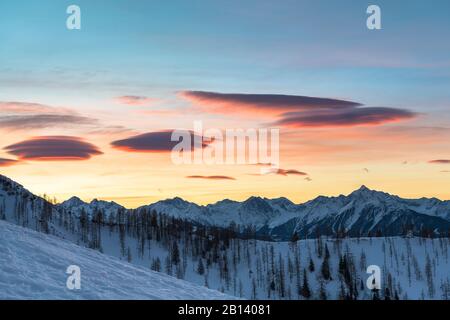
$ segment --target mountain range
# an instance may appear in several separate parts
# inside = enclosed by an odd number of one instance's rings
[[[130,213],[143,210],[164,214],[175,218],[184,219],[195,224],[227,228],[233,225],[241,232],[251,230],[260,238],[277,241],[289,240],[294,236],[301,238],[312,238],[318,235],[355,237],[360,236],[395,236],[408,234],[434,236],[447,235],[450,230],[450,201],[442,201],[435,198],[405,199],[363,186],[348,195],[333,197],[320,196],[303,204],[296,204],[285,198],[270,199],[258,197],[251,197],[242,202],[227,199],[205,206],[186,201],[178,197],[160,201],[134,209],[127,209],[119,204],[95,199],[89,203],[75,197],[56,205],[51,205],[47,210],[68,213],[78,218],[83,211],[89,216],[99,211],[107,218],[121,211]],[[0,206],[12,205],[6,198],[19,194],[23,197],[31,199],[34,207],[43,207],[46,201],[30,193],[19,184],[3,176],[0,176]]]
[[[435,198],[405,199],[379,191],[371,190],[364,186],[349,194],[332,197],[321,196],[302,204],[296,204],[285,198],[270,199],[258,197],[251,197],[242,202],[225,199],[216,203],[203,206],[177,198],[163,200],[135,209],[127,209],[116,203],[94,199],[88,204],[75,196],[59,204],[53,205],[26,190],[23,186],[4,176],[0,176],[0,210],[10,212],[14,211],[13,202],[7,199],[19,195],[24,199],[28,199],[29,211],[46,208],[50,215],[63,211],[77,217],[84,211],[88,216],[99,210],[107,218],[121,210],[129,213],[142,210],[153,211],[173,217],[186,220],[194,224],[227,228],[233,225],[240,233],[250,229],[260,238],[278,241],[290,240],[294,235],[300,238],[311,238],[318,235],[354,237],[372,235],[395,236],[408,234],[434,236],[447,235],[450,230],[450,201],[442,201]]]

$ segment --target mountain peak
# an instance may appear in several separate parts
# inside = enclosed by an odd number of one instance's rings
[[[185,206],[189,204],[189,202],[185,200],[180,197],[176,196],[176,197],[170,199],[166,199],[159,202],[163,203],[170,204],[177,206]]]
[[[264,203],[266,202],[265,199],[262,198],[258,196],[253,196],[249,197],[246,201],[245,199],[244,203]]]
[[[242,207],[250,211],[269,212],[273,210],[266,200],[260,197],[254,196],[252,196],[246,200],[242,203]]]
[[[71,198],[63,202],[62,204],[72,206],[78,206],[86,203],[80,199],[80,198],[76,196],[72,196]]]

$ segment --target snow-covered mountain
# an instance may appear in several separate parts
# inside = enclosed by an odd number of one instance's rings
[[[450,299],[449,258],[450,238],[425,239],[411,235],[427,231],[427,236],[442,234],[448,226],[448,202],[435,199],[407,200],[363,187],[347,196],[323,197],[298,205],[284,198],[272,199],[252,197],[242,202],[226,200],[206,206],[200,206],[178,198],[162,201],[133,210],[128,210],[116,204],[95,200],[88,204],[75,197],[59,205],[54,205],[45,199],[34,195],[10,179],[0,176],[0,219],[58,237],[39,234],[9,225],[0,229],[0,288],[8,288],[4,297],[59,298],[76,298],[71,293],[55,291],[60,289],[60,277],[66,277],[62,265],[75,264],[92,271],[92,286],[102,286],[102,265],[92,260],[104,261],[133,274],[137,284],[125,274],[113,272],[114,279],[100,291],[103,297],[91,292],[81,298],[114,298],[120,293],[129,298],[169,298],[169,295],[140,295],[147,286],[147,276],[171,290],[171,284],[137,271],[133,265],[143,272],[149,269],[235,296],[254,299],[334,299],[371,299],[373,294],[364,284],[367,277],[366,267],[371,264],[379,266],[382,271],[382,297],[409,299]],[[275,242],[236,237],[235,229],[225,228],[234,223],[242,227],[251,225],[264,238],[269,235]],[[315,237],[319,235],[356,236],[364,232],[377,236],[389,234],[409,235],[406,237],[362,237],[339,239],[332,237],[293,241],[280,241],[297,234],[301,237]],[[49,273],[48,288],[38,277],[24,268],[36,262],[43,265],[35,267]],[[45,239],[46,244],[41,244],[39,239]],[[88,250],[81,247],[87,247],[98,251]],[[204,298],[196,293],[195,298]],[[11,233],[19,234],[17,239]]]
[[[299,206],[298,211],[302,213],[301,219],[296,219],[295,233],[311,237],[317,234],[333,235],[344,233],[348,236],[363,236],[380,234],[386,236],[404,235],[408,233],[432,235],[446,235],[450,230],[449,216],[450,212],[450,201],[441,201],[437,199],[428,199],[408,200],[382,192],[371,190],[363,186],[347,196],[329,197],[320,197]]]
[[[129,299],[223,299],[231,299],[232,297],[164,274],[152,271],[148,268],[140,267],[103,254],[97,251],[78,246],[62,239],[20,227],[4,221],[0,221],[0,299]],[[79,266],[81,271],[81,290],[69,290],[66,285],[67,278],[66,269],[73,264]]]
[[[371,190],[364,186],[346,196],[330,197],[320,196],[303,204],[295,204],[285,198],[270,199],[257,197],[252,197],[242,202],[225,199],[214,204],[203,206],[178,198],[163,200],[131,211],[114,202],[95,200],[87,203],[75,197],[55,206],[45,200],[30,193],[20,185],[5,177],[0,176],[0,218],[4,212],[19,225],[28,225],[30,220],[35,222],[37,230],[51,228],[53,224],[43,223],[49,219],[42,219],[44,215],[54,217],[64,213],[78,219],[83,212],[90,217],[100,212],[106,222],[120,212],[126,215],[132,212],[155,212],[186,220],[195,224],[227,228],[231,225],[239,226],[241,232],[250,229],[260,238],[275,240],[290,240],[295,234],[300,238],[310,238],[318,235],[339,236],[395,236],[408,234],[433,236],[446,235],[450,230],[450,201],[442,201],[435,198],[405,199],[379,191]]]
[[[206,206],[199,205],[177,198],[160,201],[137,209],[141,210],[154,211],[173,217],[187,220],[199,224],[226,228],[233,224],[240,226],[242,232],[247,226],[254,230],[259,237],[275,240],[290,240],[294,234],[301,238],[311,238],[319,234],[333,236],[341,235],[354,236],[373,236],[381,234],[387,236],[404,235],[411,232],[416,235],[424,234],[436,236],[449,233],[450,227],[450,201],[443,201],[436,199],[405,199],[379,191],[375,191],[364,186],[346,196],[330,197],[320,196],[303,204],[295,204],[285,198],[270,199],[257,197],[251,197],[243,202],[239,202],[226,199]],[[73,198],[57,206],[80,216],[81,209],[91,213],[101,208],[107,216],[117,211],[124,208],[114,203],[95,200],[89,204],[83,202],[77,198]]]
[[[126,210],[124,207],[114,202],[109,202],[101,200],[94,199],[89,204],[76,197],[75,196],[59,205],[57,209],[63,210],[76,216],[76,217],[80,217],[83,210],[86,214],[86,215],[91,217],[95,215],[96,212],[101,211],[107,219],[111,214],[116,214],[120,210]]]
[[[0,220],[6,220],[11,221],[18,225],[35,229],[35,230],[47,233],[56,233],[52,220],[59,216],[59,212],[56,207],[44,198],[36,196],[14,181],[4,176],[0,175]]]

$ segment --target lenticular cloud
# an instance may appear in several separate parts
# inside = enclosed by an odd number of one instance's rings
[[[95,145],[89,143],[78,137],[64,136],[41,136],[25,140],[15,144],[10,145],[4,148],[5,151],[12,155],[16,156],[21,160],[84,160],[90,159],[93,156],[103,154]]]

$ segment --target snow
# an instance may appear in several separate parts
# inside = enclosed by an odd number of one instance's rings
[[[375,214],[371,218],[364,222],[366,230],[377,231],[378,223],[389,213],[412,211],[416,213],[450,221],[450,201],[441,201],[437,199],[404,199],[363,186],[346,196],[330,197],[320,196],[303,204],[295,204],[285,198],[270,199],[257,197],[251,197],[243,202],[239,202],[226,199],[213,204],[204,206],[186,201],[178,197],[161,201],[138,208],[165,214],[177,218],[185,219],[194,223],[212,226],[227,227],[234,223],[243,227],[250,226],[255,227],[256,231],[263,230],[271,235],[274,240],[288,240],[294,231],[301,233],[305,230],[304,226],[308,226],[308,230],[314,230],[311,225],[323,223],[347,230],[361,222],[360,217],[371,211]],[[82,202],[77,198],[73,198],[57,206],[78,216],[83,209],[90,217],[95,210],[102,210],[106,218],[111,214],[115,214],[119,209],[127,210],[118,204],[94,200],[90,204]],[[272,233],[274,229],[283,230],[286,234]],[[385,225],[395,223],[395,221],[384,221]],[[390,219],[398,218],[394,213]],[[315,234],[311,233],[309,237]]]
[[[75,198],[52,208],[52,216],[46,229],[39,222],[46,202],[10,180],[0,175],[0,217],[15,224],[55,235],[60,238],[51,237],[0,222],[0,298],[111,299],[203,299],[224,297],[217,291],[206,291],[204,285],[231,295],[259,299],[299,299],[296,281],[299,275],[289,271],[288,261],[293,261],[297,251],[300,256],[300,280],[306,270],[314,299],[318,299],[318,287],[322,281],[320,271],[323,259],[317,255],[317,240],[301,240],[294,245],[289,242],[272,242],[232,239],[229,247],[220,251],[218,262],[212,262],[203,276],[196,272],[200,254],[194,252],[196,233],[189,235],[190,240],[169,238],[161,241],[156,240],[155,232],[145,243],[145,250],[139,251],[139,239],[131,233],[126,233],[122,244],[117,226],[111,230],[107,225],[101,226],[101,253],[80,247],[90,245],[89,241],[82,240],[78,216],[82,207],[89,215],[98,210],[115,215],[117,210],[125,210],[123,214],[135,214],[114,203],[95,200],[89,204]],[[404,199],[381,192],[362,188],[347,196],[329,197],[322,196],[299,206],[284,198],[272,199],[253,197],[243,202],[224,200],[208,206],[200,206],[178,198],[161,201],[143,208],[205,224],[227,226],[232,221],[239,223],[244,221],[254,225],[266,224],[270,229],[287,224],[295,228],[307,222],[312,224],[304,227],[304,231],[324,221],[334,228],[358,226],[362,220],[370,226],[389,215],[394,226],[402,227],[401,216],[427,214],[427,220],[440,218],[436,225],[448,224],[444,217],[449,216],[449,202],[436,199]],[[450,242],[448,238],[434,239],[387,237],[334,240],[325,240],[330,251],[330,266],[333,280],[323,283],[330,299],[337,299],[340,285],[338,267],[341,254],[348,253],[355,262],[354,277],[363,281],[368,277],[360,261],[363,251],[368,264],[377,264],[383,271],[384,282],[390,274],[394,289],[402,299],[437,299],[450,296]],[[268,295],[268,282],[272,273],[269,257],[272,250],[277,269],[279,257],[283,258],[286,291],[291,295],[280,297],[275,290]],[[164,270],[165,260],[170,254],[170,243],[177,240],[183,259],[183,277],[193,285],[168,276],[162,273],[177,274]],[[71,263],[82,266],[82,291],[65,290],[66,269]],[[430,293],[426,270],[427,255],[429,256],[434,294]],[[59,219],[63,208],[66,215],[74,229],[66,228]],[[221,274],[223,260],[227,260],[230,275],[227,282]],[[161,273],[154,273],[148,269],[157,258],[161,263]],[[371,299],[371,292],[360,289],[359,299]],[[316,267],[314,272],[307,271],[309,259],[313,260]],[[121,245],[130,252],[129,256],[121,249]],[[204,253],[211,259],[211,250]],[[252,292],[256,282],[256,297]]]
[[[0,299],[228,299],[233,298],[216,291],[212,290],[131,264],[103,254],[99,252],[81,247],[59,238],[40,233],[14,225],[4,221],[0,221]],[[66,286],[67,275],[66,270],[69,265],[78,265],[81,269],[81,290],[69,290]]]

